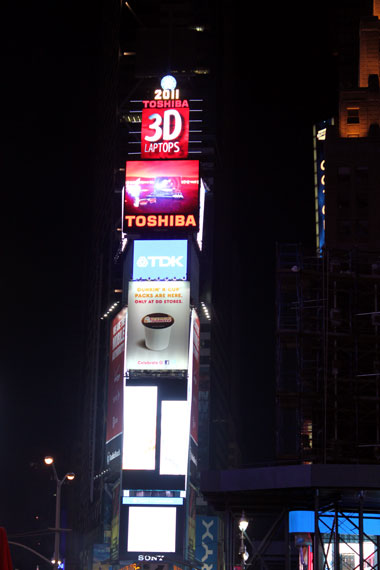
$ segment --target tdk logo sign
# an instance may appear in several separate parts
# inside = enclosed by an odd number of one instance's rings
[[[140,256],[136,262],[137,267],[141,268],[152,267],[150,268],[161,267],[177,267],[185,269],[183,259],[185,258],[182,256]]]
[[[133,268],[133,279],[150,279],[154,280],[159,279],[187,279],[187,240],[135,240],[134,245]]]

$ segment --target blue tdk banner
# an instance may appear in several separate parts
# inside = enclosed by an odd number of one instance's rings
[[[167,279],[171,280],[175,279],[182,280],[187,280],[187,240],[134,240],[133,270],[132,280],[144,279],[157,280]]]

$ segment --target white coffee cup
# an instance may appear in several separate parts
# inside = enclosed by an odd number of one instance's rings
[[[148,349],[156,351],[164,350],[168,347],[170,340],[172,326],[175,322],[173,316],[163,313],[152,313],[145,316],[141,319],[145,332],[145,344]]]

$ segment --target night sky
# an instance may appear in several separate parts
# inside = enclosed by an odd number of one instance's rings
[[[9,535],[36,528],[35,514],[42,516],[47,526],[53,524],[52,482],[47,469],[41,462],[46,454],[59,454],[57,466],[60,475],[72,470],[70,449],[78,442],[77,403],[82,337],[82,309],[88,285],[84,279],[89,233],[90,201],[94,170],[92,161],[96,131],[99,45],[97,41],[101,27],[101,6],[96,4],[58,8],[55,4],[19,7],[10,3],[3,21],[5,46],[1,51],[1,93],[2,237],[1,242],[2,278],[2,333],[0,401],[0,452],[3,462],[0,478],[0,526],[5,526]],[[272,255],[276,240],[314,244],[313,199],[312,124],[336,111],[336,59],[331,31],[336,14],[330,2],[315,3],[312,23],[301,26],[295,7],[271,15],[269,8],[261,8],[254,22],[246,22],[244,15],[246,3],[234,3],[235,8],[230,31],[234,48],[230,55],[235,61],[233,80],[240,95],[234,98],[234,113],[240,113],[243,119],[236,122],[238,144],[233,145],[239,170],[237,177],[242,188],[253,180],[257,191],[249,230],[242,235],[242,261],[256,248],[257,265],[271,272],[267,251]],[[262,29],[270,30],[278,37],[266,52],[262,49]],[[255,137],[246,133],[247,112],[254,118]],[[267,290],[267,281],[257,278],[258,297]],[[250,53],[250,61],[240,58],[242,53]],[[331,13],[324,19],[323,8]],[[270,334],[271,324],[263,327]]]
[[[2,19],[4,45],[1,51],[1,181],[2,209],[1,240],[2,330],[0,401],[0,452],[2,459],[0,482],[0,525],[6,527],[9,537],[50,555],[53,549],[53,536],[45,537],[46,544],[15,537],[17,533],[54,526],[55,486],[50,469],[43,464],[43,457],[48,454],[56,455],[58,476],[76,470],[72,462],[72,449],[78,442],[78,403],[80,371],[82,312],[86,289],[84,275],[89,228],[88,224],[93,171],[92,165],[97,81],[96,69],[97,61],[91,49],[98,31],[91,19],[85,20],[85,5],[75,11],[69,6],[18,5],[10,3]],[[16,562],[20,553],[18,549],[11,552]]]

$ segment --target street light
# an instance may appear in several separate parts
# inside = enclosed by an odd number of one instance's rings
[[[245,515],[244,511],[243,511],[240,519],[238,524],[240,532],[240,542],[239,555],[241,559],[241,566],[243,570],[249,557],[249,555],[244,540],[245,536],[245,532],[248,526],[249,522]]]
[[[241,544],[239,550],[239,554],[241,558],[241,565],[244,570],[245,566],[245,565],[249,557],[249,553],[248,552],[245,544],[243,539],[241,539]]]
[[[248,526],[249,522],[245,516],[245,514],[243,510],[242,513],[241,517],[239,521],[239,529],[241,532],[245,532]]]
[[[59,558],[60,540],[60,514],[61,506],[60,508],[61,498],[61,489],[62,485],[66,479],[71,481],[75,478],[75,474],[71,472],[65,474],[65,476],[60,480],[57,474],[54,462],[54,458],[51,456],[46,456],[44,459],[45,464],[52,466],[56,483],[56,501],[55,522],[55,526],[54,530],[55,534],[54,551],[54,558],[52,561],[54,568],[58,568],[60,562]]]

